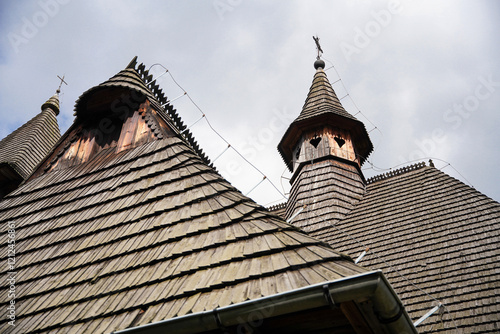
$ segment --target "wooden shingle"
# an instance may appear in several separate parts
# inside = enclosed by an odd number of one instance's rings
[[[59,98],[57,93],[44,103],[41,108],[41,112],[0,141],[0,198],[4,197],[8,193],[16,188],[23,180],[27,179],[60,138],[60,132],[56,116],[59,114]]]
[[[15,301],[19,306],[15,330],[4,321],[0,325],[0,331],[8,333],[22,329],[22,333],[74,332],[87,333],[108,332],[228,305],[342,277],[367,272],[346,257],[287,223],[239,192],[210,167],[197,149],[179,132],[178,125],[154,99],[137,69],[129,68],[109,80],[83,94],[76,106],[77,119],[53,152],[28,181],[0,202],[0,222],[15,221],[18,240],[17,284],[19,291]],[[136,110],[131,110],[116,138],[99,147],[79,147],[92,141],[90,115],[93,107],[106,115],[105,91],[112,95],[116,92],[143,91],[147,102],[141,100]],[[162,139],[138,113],[149,112],[163,132]],[[3,304],[8,302],[7,295],[1,295]],[[152,136],[143,136],[148,130]]]
[[[435,298],[446,306],[445,313],[433,315],[418,327],[421,333],[447,332],[455,333],[455,325],[464,333],[495,333],[498,329],[500,298],[497,290],[500,273],[497,269],[500,257],[500,204],[433,167],[421,165],[393,173],[389,176],[376,177],[367,185],[366,194],[345,218],[335,222],[335,226],[311,233],[315,237],[324,240],[340,251],[345,252],[355,258],[363,251],[366,244],[377,256],[369,252],[361,261],[362,266],[374,269],[383,269],[404,303],[411,317],[416,320],[436,305]],[[400,273],[416,285],[406,281]]]

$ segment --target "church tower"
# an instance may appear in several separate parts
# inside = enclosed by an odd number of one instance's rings
[[[25,180],[30,176],[40,162],[45,157],[60,138],[60,132],[57,120],[57,116],[59,113],[59,99],[58,92],[42,104],[40,113],[7,136],[0,141],[0,200],[19,186]]]
[[[366,182],[361,171],[361,167],[373,148],[364,124],[346,111],[340,102],[329,81],[324,70],[326,64],[319,57],[314,64],[316,71],[311,87],[300,115],[292,122],[278,145],[278,149],[293,176],[290,181],[292,185],[291,193],[286,208],[286,217],[288,221],[293,215],[292,224],[302,228],[313,235],[320,233],[322,229],[343,218],[364,195]]]

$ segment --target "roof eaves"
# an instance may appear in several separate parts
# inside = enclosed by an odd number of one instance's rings
[[[194,333],[199,333],[238,325],[242,319],[250,319],[252,314],[258,312],[268,318],[317,308],[330,305],[331,300],[337,305],[355,299],[362,299],[369,298],[374,306],[374,312],[379,323],[374,325],[384,328],[384,333],[417,333],[416,329],[398,297],[380,270],[351,276],[331,281],[308,286],[277,294],[243,302],[219,308],[209,311],[200,312],[123,330],[115,332],[115,334],[152,334],[170,332],[189,334]]]

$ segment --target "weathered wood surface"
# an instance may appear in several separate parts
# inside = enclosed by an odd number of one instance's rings
[[[349,131],[329,126],[324,126],[311,131],[308,131],[302,135],[302,138],[296,146],[294,150],[293,161],[293,171],[294,173],[305,164],[309,162],[330,156],[336,157],[357,163],[360,168],[361,166],[361,160],[356,152],[355,147],[352,141],[351,136]]]
[[[178,137],[169,137],[116,153],[113,147],[102,150],[85,162],[52,171],[31,180],[0,203],[0,221],[15,221],[17,226],[18,318],[16,329],[26,333],[34,331],[108,332],[129,326],[141,311],[141,316],[136,325],[235,303],[365,271],[338,253],[294,228],[241,194],[209,167]],[[2,331],[10,329],[3,322]]]
[[[137,110],[130,110],[122,115],[124,117],[115,117],[115,115],[105,115],[101,116],[100,120],[91,120],[85,121],[74,129],[69,135],[67,140],[59,145],[38,171],[37,176],[53,170],[63,169],[86,162],[104,150],[118,152],[130,149],[164,137],[175,135],[169,127],[161,118],[157,116],[157,112],[151,108],[150,102],[147,100],[139,106]]]
[[[290,170],[295,172],[299,163],[330,154],[352,161],[356,161],[360,167],[372,151],[373,147],[364,124],[345,110],[332,87],[323,69],[318,67],[304,105],[299,115],[291,124],[285,133],[278,146],[279,151]],[[317,148],[310,144],[315,141],[316,137],[322,139]]]
[[[309,233],[316,232],[326,228],[331,228],[331,226],[342,219],[351,212],[363,196],[365,192],[365,184],[362,175],[356,166],[343,162],[331,159],[324,161],[314,162],[304,165],[297,175],[292,187],[286,210],[286,219],[291,217],[302,208],[304,208],[302,212],[294,218],[291,223]]]
[[[34,171],[36,167],[45,157],[60,138],[60,132],[56,116],[59,112],[58,106],[59,104],[57,95],[55,95],[42,105],[42,111],[10,134],[0,141],[0,199],[13,190]]]
[[[374,181],[368,184],[366,194],[345,218],[334,222],[335,226],[311,232],[311,235],[330,243],[334,248],[347,253],[354,258],[363,252],[365,245],[377,254],[367,253],[359,264],[368,268],[382,269],[400,297],[413,320],[417,320],[436,305],[436,301],[424,293],[428,293],[446,305],[447,309],[433,315],[418,327],[419,333],[456,333],[455,324],[462,333],[498,333],[500,321],[500,273],[498,269],[500,261],[500,204],[459,181],[434,168],[420,164],[400,171],[391,172],[390,176],[376,177]],[[403,275],[418,286],[418,289],[398,274]]]

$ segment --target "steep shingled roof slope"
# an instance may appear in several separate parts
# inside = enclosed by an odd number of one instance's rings
[[[148,109],[149,101],[142,101],[138,110],[129,110],[122,127],[115,125],[115,131],[120,137],[98,145],[92,123],[76,121],[59,144],[63,153],[53,152],[54,157],[45,162],[50,167],[53,159],[58,168],[39,167],[40,174],[35,174],[31,179],[0,202],[0,223],[10,222],[15,225],[16,243],[16,327],[12,327],[5,321],[0,324],[0,332],[45,333],[99,333],[117,330],[223,306],[365,272],[349,258],[285,222],[240,193],[210,167],[189,140],[178,134],[168,133],[161,138],[151,132],[157,126],[148,124],[147,117],[158,117],[163,110]],[[106,95],[96,95],[99,99],[89,96],[87,101],[101,110],[111,101]],[[331,324],[353,333],[353,327],[348,323]],[[129,149],[119,149],[124,137],[133,143]],[[76,141],[70,140],[79,127],[84,127]],[[79,158],[82,147],[92,153]],[[140,131],[130,123],[134,120],[143,126]],[[2,294],[2,302],[5,307],[9,300],[6,294]],[[146,135],[147,143],[132,140]],[[73,163],[57,163],[62,159],[73,159]],[[109,93],[120,92],[113,86],[107,88]],[[78,146],[76,155],[70,153],[73,146]],[[83,111],[95,115],[91,108]]]
[[[333,113],[343,117],[358,121],[357,119],[345,110],[332,87],[323,68],[319,67],[315,73],[311,87],[301,112],[294,122],[298,122],[310,118],[317,116],[324,113]]]
[[[365,249],[355,239],[367,246],[378,255],[369,252],[360,262],[365,268],[383,269],[414,321],[438,304],[387,266],[386,261],[419,287],[446,305],[418,327],[419,333],[456,333],[455,325],[464,333],[497,333],[500,329],[500,270],[500,204],[435,168],[420,164],[378,177],[367,186],[367,194],[344,219],[333,226],[310,234],[331,244],[335,248],[356,257]]]
[[[19,319],[15,330],[25,332],[43,332],[58,329],[62,332],[105,332],[226,305],[307,285],[359,273],[365,271],[343,256],[287,224],[238,192],[209,167],[180,139],[173,137],[143,145],[110,158],[103,153],[92,161],[38,177],[17,190],[0,203],[1,222],[12,221],[16,224],[18,295],[16,302]],[[9,328],[4,322],[2,332]]]
[[[42,111],[30,120],[16,130],[0,141],[0,164],[7,164],[13,168],[24,180],[32,173],[34,169],[50,150],[60,137],[60,133],[56,117],[59,112],[59,104],[57,94],[42,105]]]

